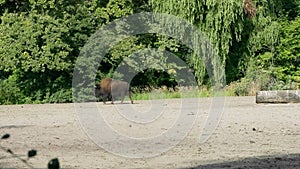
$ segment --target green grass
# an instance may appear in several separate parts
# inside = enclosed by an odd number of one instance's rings
[[[132,96],[134,100],[147,100],[164,99],[183,98],[196,98],[211,97],[213,93],[213,96],[224,96],[224,92],[214,92],[214,93],[205,87],[200,88],[202,89],[184,89],[177,91],[171,91],[159,89],[154,90],[150,92],[134,93],[132,93]]]
[[[144,92],[142,93],[134,93],[133,95],[133,99],[136,100],[148,100],[163,99],[180,98],[182,97],[180,92]]]

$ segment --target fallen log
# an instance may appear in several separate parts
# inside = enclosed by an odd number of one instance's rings
[[[260,91],[256,93],[256,103],[300,103],[300,90],[278,90],[274,91]]]

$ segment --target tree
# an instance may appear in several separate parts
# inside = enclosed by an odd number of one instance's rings
[[[81,46],[86,42],[88,38],[96,29],[101,24],[103,20],[92,13],[90,8],[91,4],[87,3],[82,3],[85,1],[74,1],[74,3],[63,1],[34,1],[26,2],[24,1],[23,5],[27,7],[27,11],[19,10],[21,11],[11,10],[6,10],[1,17],[1,21],[0,30],[1,38],[0,47],[1,45],[0,56],[1,88],[7,86],[11,87],[4,89],[9,92],[0,99],[8,103],[55,102],[69,102],[72,100],[71,93],[71,87],[73,64],[79,54]],[[12,101],[10,95],[17,95],[13,92],[18,92],[18,97],[14,97]],[[2,5],[6,6],[8,2]]]
[[[285,82],[292,81],[298,83],[298,88],[300,84],[300,40],[299,42],[300,36],[300,16],[295,19],[296,20],[283,22],[283,26],[281,27],[280,42],[277,48],[278,52],[278,56],[274,58],[274,63],[276,72],[276,76],[280,80]]]
[[[226,62],[233,40],[233,39],[238,42],[242,40],[241,35],[244,29],[243,24],[245,19],[248,14],[243,12],[243,1],[229,0],[223,0],[219,1],[215,0],[194,1],[186,0],[172,1],[174,0],[162,1],[156,1],[152,0],[151,3],[155,12],[161,12],[175,15],[186,19],[199,28],[210,40],[214,46],[222,62],[221,66],[225,68]],[[196,57],[196,56],[191,55],[190,63],[193,68],[198,79],[199,84],[204,84],[206,74],[203,70],[204,65],[202,61],[198,62]],[[191,63],[199,63],[194,65]]]

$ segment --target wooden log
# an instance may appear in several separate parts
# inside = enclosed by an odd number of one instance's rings
[[[300,90],[278,90],[274,91],[260,91],[256,93],[256,103],[300,103]]]

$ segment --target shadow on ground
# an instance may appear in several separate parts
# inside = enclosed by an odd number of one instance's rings
[[[279,156],[267,156],[259,157],[247,158],[235,161],[231,161],[220,163],[201,165],[197,166],[184,169],[300,169],[300,154],[289,154],[291,155]]]

